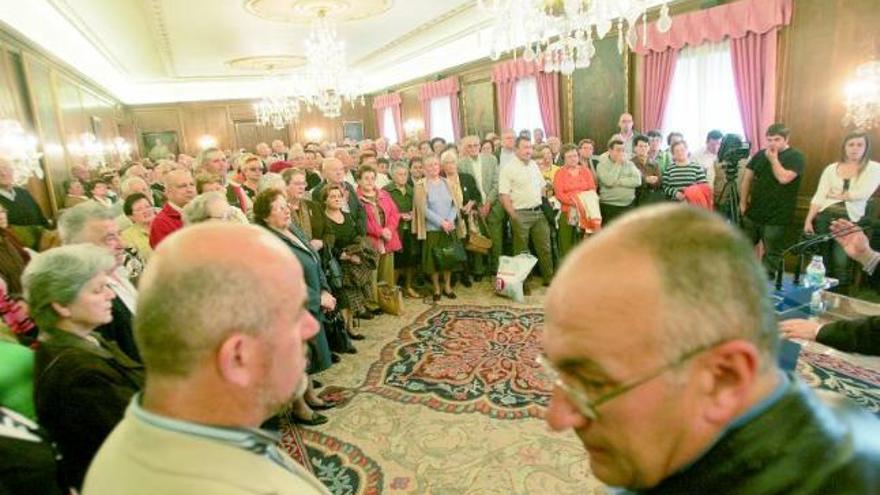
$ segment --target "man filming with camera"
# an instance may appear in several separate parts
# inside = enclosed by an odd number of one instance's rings
[[[758,152],[747,164],[741,185],[740,210],[743,215],[743,228],[754,244],[763,241],[764,249],[763,265],[769,274],[773,275],[777,270],[782,269],[782,252],[784,248],[786,226],[790,223],[795,210],[798,191],[805,164],[803,154],[789,145],[789,131],[784,124],[777,123],[770,126],[766,131],[767,147]]]

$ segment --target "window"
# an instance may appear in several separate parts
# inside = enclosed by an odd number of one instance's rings
[[[691,152],[695,152],[703,146],[708,132],[716,128],[724,133],[734,133],[743,136],[743,126],[738,104],[729,39],[718,43],[705,43],[696,47],[687,47],[681,50],[678,57],[665,113],[663,128],[665,135],[675,130],[683,134]]]
[[[535,77],[519,79],[515,84],[514,95],[514,105],[513,128],[517,133],[523,130],[529,130],[530,134],[533,129],[538,128],[544,129],[538,96],[537,85],[537,81]]]
[[[431,120],[430,125],[432,137],[442,137],[447,143],[451,143],[455,141],[454,134],[452,117],[450,96],[433,97],[430,101],[430,116]]]
[[[398,135],[392,107],[387,107],[383,109],[383,137],[387,140],[389,145],[394,144],[398,142]]]

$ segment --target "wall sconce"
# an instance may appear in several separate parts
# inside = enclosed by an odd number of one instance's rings
[[[199,138],[198,143],[199,148],[202,150],[209,148],[217,147],[217,139],[210,135],[204,135]]]
[[[880,61],[872,60],[857,67],[854,75],[847,83],[844,90],[845,94],[846,115],[843,120],[843,126],[851,126],[862,129],[871,129],[880,122]]]
[[[19,122],[12,120],[0,120],[0,155],[8,160],[13,168],[13,176],[17,185],[24,185],[32,175],[42,180],[44,174],[39,160],[43,155],[37,151],[37,140],[33,135],[25,133]]]
[[[319,128],[313,127],[308,129],[304,131],[304,136],[308,141],[319,142],[323,135],[323,131]]]
[[[68,143],[67,148],[68,153],[75,157],[84,158],[86,166],[90,169],[95,170],[104,166],[106,162],[105,157],[105,149],[98,141],[94,135],[90,133],[84,133],[80,135],[78,140]]]
[[[419,119],[413,118],[407,120],[404,124],[404,128],[405,136],[409,138],[417,138],[420,132],[420,131],[424,129],[424,122]]]
[[[131,158],[131,146],[124,138],[120,137],[116,137],[113,141],[113,147],[115,151],[118,155],[122,161],[129,161]]]

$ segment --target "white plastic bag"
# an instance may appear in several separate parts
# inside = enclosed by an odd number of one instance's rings
[[[508,297],[518,302],[524,302],[523,286],[524,282],[537,262],[537,258],[530,254],[524,253],[513,257],[505,256],[501,256],[499,260],[499,265],[495,285],[496,293],[503,296]]]

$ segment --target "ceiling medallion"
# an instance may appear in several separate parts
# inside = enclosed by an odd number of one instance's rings
[[[243,9],[256,16],[267,20],[281,22],[309,23],[316,18],[319,12],[323,12],[327,17],[341,22],[364,19],[382,14],[390,9],[394,0],[254,0],[245,0]]]
[[[287,71],[305,66],[307,61],[305,57],[296,55],[273,55],[271,56],[255,56],[238,58],[226,61],[226,65],[233,69],[249,71],[270,72]]]

